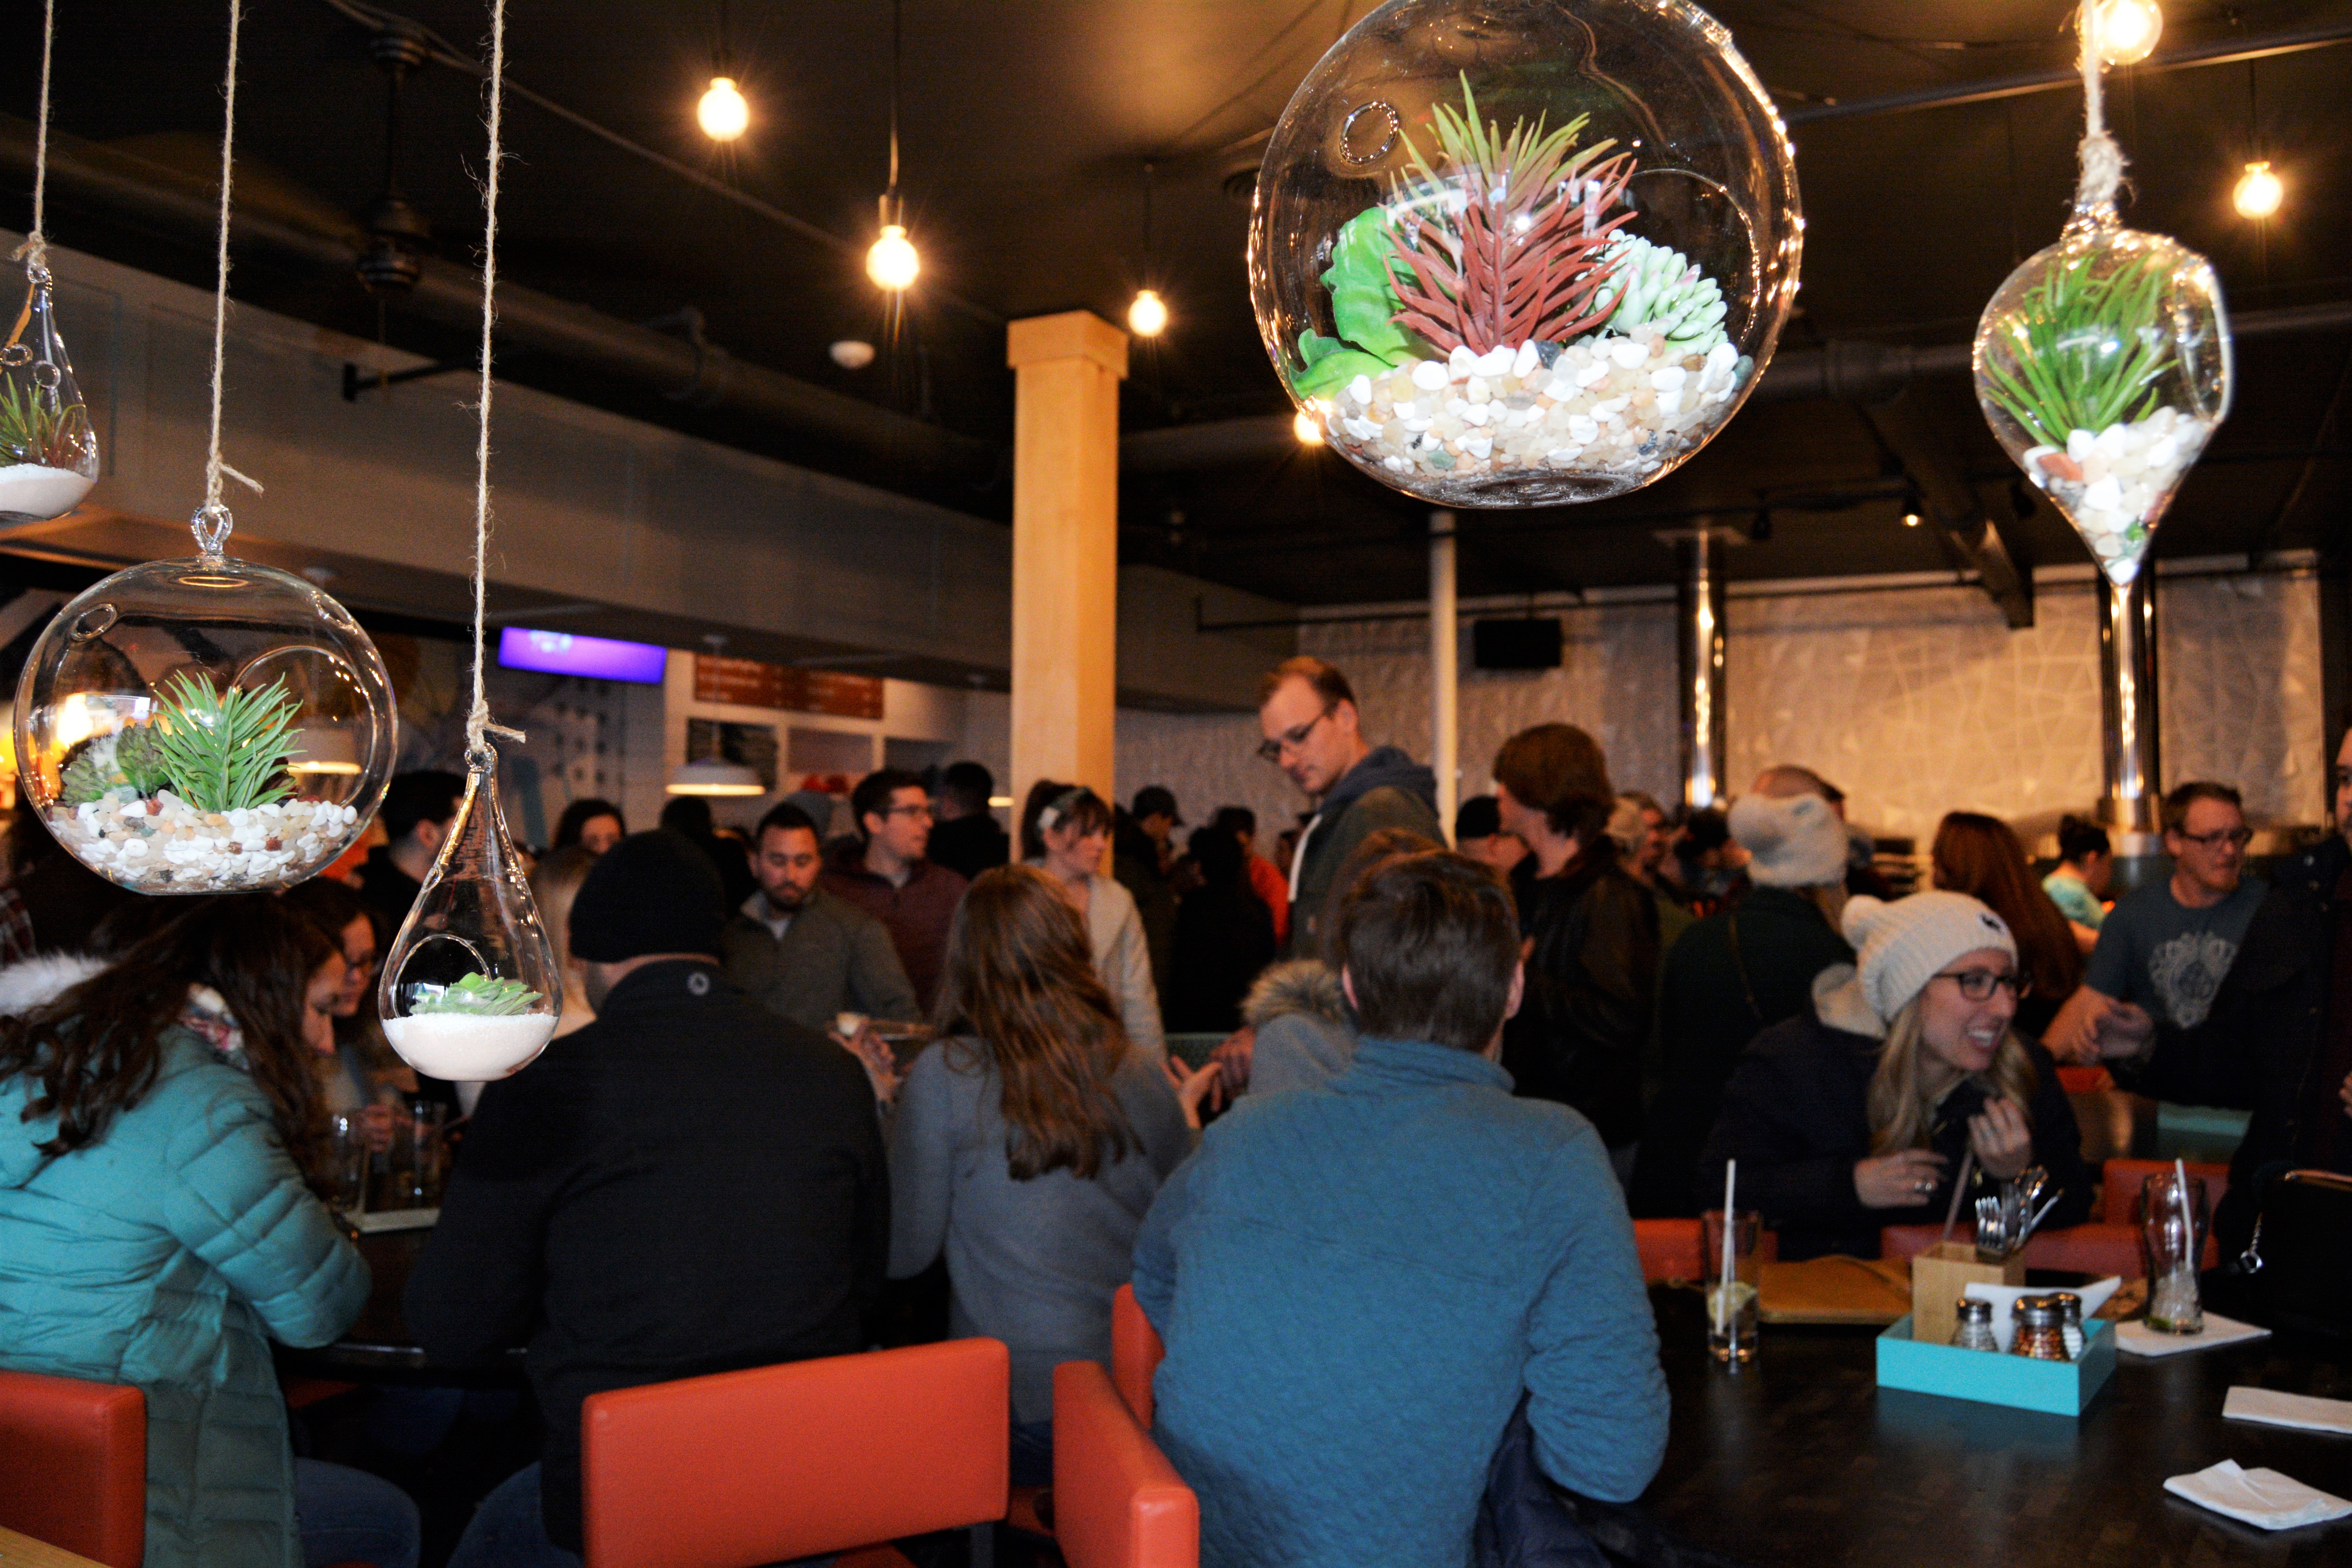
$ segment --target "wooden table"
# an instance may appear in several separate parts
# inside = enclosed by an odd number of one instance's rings
[[[105,1568],[94,1561],[0,1526],[0,1568]]]
[[[1601,1543],[1635,1560],[1693,1568],[2188,1568],[2191,1564],[2352,1564],[2352,1520],[2273,1534],[2238,1523],[2164,1493],[2164,1479],[2227,1459],[2278,1470],[2337,1495],[2352,1496],[2352,1438],[2221,1420],[2226,1388],[2243,1384],[2338,1398],[2352,1397],[2352,1372],[2343,1346],[2280,1337],[2150,1362],[2125,1356],[2091,1408],[2079,1420],[1875,1387],[1874,1330],[1765,1327],[1758,1363],[1733,1372],[1706,1356],[1702,1303],[1696,1291],[1663,1289],[1653,1292],[1674,1412],[1669,1447],[1658,1478],[1634,1509],[1579,1505]]]
[[[282,1370],[322,1378],[427,1383],[442,1385],[513,1386],[523,1377],[523,1352],[519,1346],[487,1363],[452,1363],[432,1359],[418,1346],[405,1321],[403,1300],[408,1278],[433,1231],[424,1228],[362,1234],[355,1244],[372,1269],[371,1295],[358,1320],[341,1339],[327,1346],[303,1350],[275,1346],[276,1362]]]

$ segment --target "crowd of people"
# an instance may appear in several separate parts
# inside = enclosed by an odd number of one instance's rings
[[[1590,733],[1551,722],[1510,736],[1445,840],[1431,770],[1371,737],[1345,674],[1304,658],[1270,670],[1259,696],[1260,750],[1307,807],[1261,852],[1261,822],[1234,806],[1190,829],[1168,789],[1145,787],[1123,811],[1086,784],[1038,780],[1007,832],[978,763],[794,795],[739,835],[685,796],[638,834],[610,801],[574,802],[531,876],[567,976],[562,1043],[524,1072],[486,1087],[420,1080],[388,1052],[366,1000],[380,960],[457,814],[464,781],[443,772],[395,779],[364,863],[280,895],[89,901],[19,842],[0,934],[0,1365],[140,1386],[148,1393],[150,1564],[352,1560],[415,1568],[417,1510],[389,1480],[292,1455],[268,1342],[312,1347],[345,1332],[369,1293],[367,1269],[330,1214],[324,1118],[439,1097],[464,1140],[404,1304],[421,1345],[453,1364],[521,1346],[541,1426],[537,1458],[488,1490],[448,1561],[461,1568],[581,1562],[581,1403],[599,1391],[867,1348],[894,1289],[944,1269],[944,1333],[998,1337],[1012,1350],[1011,1468],[1016,1484],[1051,1479],[1053,1366],[1109,1354],[1112,1296],[1128,1282],[1165,1342],[1154,1435],[1201,1498],[1203,1563],[1459,1563],[1498,1442],[1521,1430],[1542,1473],[1580,1494],[1630,1500],[1663,1462],[1667,1401],[1630,1217],[1696,1215],[1719,1193],[1727,1161],[1786,1258],[1877,1254],[1881,1234],[2040,1165],[2059,1198],[2049,1226],[2084,1218],[2095,1191],[2060,1068],[2098,1066],[2143,1092],[2252,1113],[2216,1227],[2227,1250],[2244,1243],[2267,1173],[2294,1164],[2352,1171],[2352,737],[2337,758],[2336,833],[2259,879],[2236,791],[2189,781],[2162,802],[2169,876],[2104,902],[2116,866],[2104,831],[2070,817],[2044,877],[2008,823],[1956,810],[1934,837],[1926,891],[1893,897],[1829,781],[1795,763],[1767,768],[1728,808],[1675,815],[1617,785]],[[1171,1053],[1170,1034],[1221,1039],[1199,1068]]]

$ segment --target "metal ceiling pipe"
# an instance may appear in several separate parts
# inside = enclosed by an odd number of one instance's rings
[[[1967,374],[1971,368],[1970,344],[1916,346],[1836,341],[1822,348],[1777,353],[1750,401],[1824,400],[1878,405],[1891,400],[1914,380],[1931,375]],[[1129,435],[1121,442],[1121,472],[1129,475],[1165,473],[1274,460],[1299,449],[1290,415],[1271,415],[1172,426]],[[2232,314],[2231,331],[2238,340],[2352,329],[2352,300]]]
[[[538,291],[509,283],[499,287],[498,337],[501,348],[530,348],[609,380],[650,387],[705,408],[748,416],[797,435],[821,439],[896,467],[975,478],[994,473],[1003,455],[997,447]],[[209,244],[217,222],[216,186],[139,157],[53,131],[48,144],[47,191],[57,205],[79,205],[138,227]],[[232,247],[241,257],[289,269],[350,275],[368,239],[359,226],[325,209],[240,200],[232,221]],[[471,331],[479,327],[480,279],[469,271],[428,258],[405,308],[439,324]],[[0,169],[29,182],[34,159],[35,127],[15,117],[0,116]]]

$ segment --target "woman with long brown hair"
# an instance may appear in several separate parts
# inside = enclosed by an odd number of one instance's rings
[[[2072,1226],[2088,1215],[2095,1185],[2081,1153],[2079,1131],[2048,1052],[2011,1026],[2019,994],[2032,984],[2018,965],[2018,946],[2005,921],[1976,898],[1931,890],[1889,903],[1864,896],[1848,901],[1842,924],[1859,963],[1832,965],[1816,975],[1809,1011],[1760,1033],[1740,1057],[1699,1163],[1696,1194],[1703,1205],[1719,1203],[1727,1160],[1736,1159],[1738,1205],[1761,1211],[1786,1260],[1834,1253],[1876,1258],[1881,1227],[1940,1220],[1965,1163],[1972,1170],[1971,1196],[2038,1164],[2047,1170],[2058,1200],[2044,1226]]]
[[[2032,978],[2032,993],[2019,1001],[2015,1027],[2039,1041],[2060,1006],[2081,985],[2084,959],[2063,914],[2034,879],[2022,842],[2004,821],[1984,814],[1955,810],[1942,818],[1930,852],[1933,887],[1977,898],[2001,917],[2015,936],[2021,969]]]
[[[1052,1367],[1066,1360],[1108,1361],[1111,1298],[1130,1275],[1133,1239],[1161,1182],[1190,1150],[1186,1122],[1157,1056],[1134,1045],[1095,968],[1079,914],[1045,872],[1015,865],[985,871],[966,891],[952,921],[936,1016],[940,1040],[917,1058],[899,1090],[891,1134],[892,1277],[917,1275],[945,1250],[951,1286],[951,1333],[1003,1339],[1013,1353],[1013,1481],[1042,1485],[1051,1479]]]
[[[315,1058],[332,1048],[332,1014],[346,966],[331,931],[274,896],[249,895],[184,900],[142,900],[101,925],[97,938],[111,960],[48,967],[51,995],[14,998],[24,1010],[0,1019],[0,1366],[142,1388],[148,1428],[146,1568],[189,1568],[217,1562],[287,1564],[363,1557],[383,1568],[414,1568],[417,1547],[415,1510],[389,1482],[292,1457],[268,1339],[302,1347],[328,1343],[350,1325],[368,1298],[369,1272],[323,1205],[325,1140]]]

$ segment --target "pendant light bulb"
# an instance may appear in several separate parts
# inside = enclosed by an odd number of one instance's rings
[[[749,125],[749,105],[733,79],[716,75],[698,104],[697,116],[700,128],[707,136],[717,142],[730,142],[741,136]]]
[[[1137,293],[1128,313],[1128,324],[1138,336],[1155,337],[1164,331],[1169,322],[1169,313],[1165,303],[1155,290],[1145,289]]]
[[[869,250],[866,264],[868,276],[879,288],[895,292],[906,289],[916,280],[919,271],[919,258],[902,224],[884,224],[879,237]]]
[[[1320,421],[1305,410],[1295,414],[1293,427],[1296,437],[1303,446],[1323,446],[1325,439]]]
[[[2086,7],[2095,8],[2101,58],[2108,66],[2130,65],[2144,60],[2152,53],[2161,35],[2164,16],[2156,0],[2085,0]]]
[[[2244,174],[2235,186],[2232,195],[2233,206],[2242,216],[2252,219],[2265,219],[2276,214],[2283,204],[2284,195],[2283,184],[2266,161],[2247,163]]]

